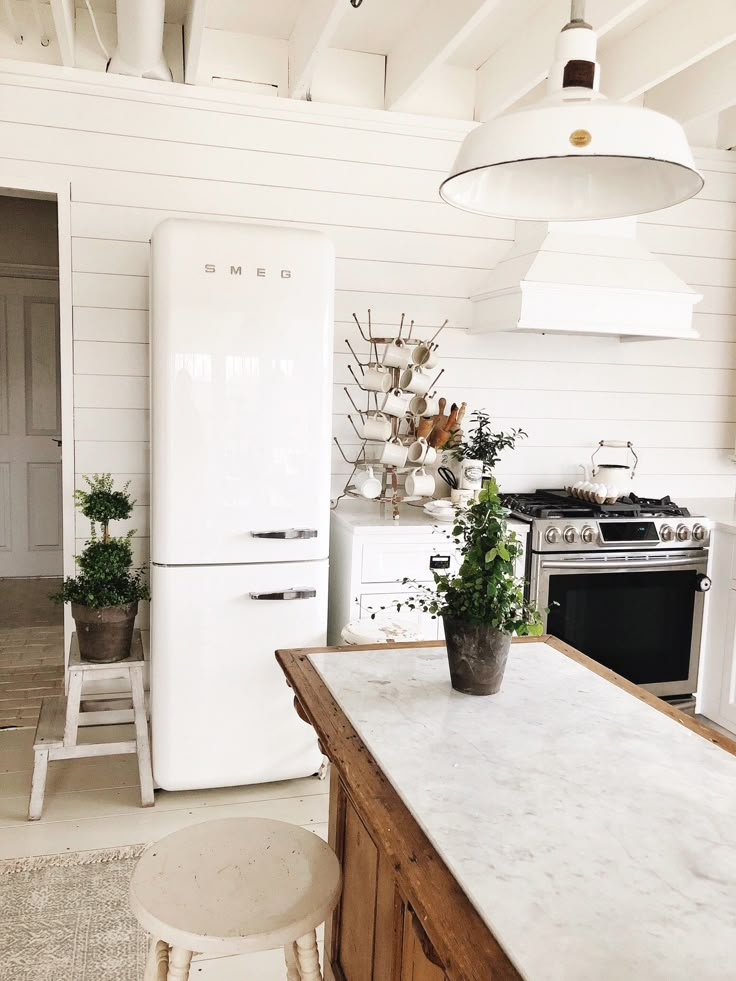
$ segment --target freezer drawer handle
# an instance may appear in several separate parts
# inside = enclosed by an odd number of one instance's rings
[[[316,589],[310,588],[293,588],[290,589],[272,592],[252,592],[249,594],[251,599],[256,600],[295,600],[315,598],[317,594]]]
[[[318,537],[318,531],[315,529],[302,529],[293,528],[281,530],[256,532],[252,530],[251,536],[255,538],[287,540],[300,539],[310,539]]]

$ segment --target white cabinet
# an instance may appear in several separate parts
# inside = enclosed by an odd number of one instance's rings
[[[412,595],[412,585],[401,582],[405,577],[430,586],[433,582],[433,572],[458,571],[458,555],[449,534],[451,526],[438,523],[418,508],[405,508],[397,522],[388,515],[384,516],[376,505],[355,501],[342,501],[332,514],[330,544],[330,568],[328,638],[329,644],[342,644],[341,629],[350,621],[376,613],[396,616],[416,622],[421,628],[422,638],[435,640],[443,636],[441,622],[417,610],[402,609],[398,615],[392,603]],[[518,535],[526,537],[527,526],[518,522],[510,523]],[[518,575],[523,575],[523,558],[517,570]]]
[[[732,530],[720,527],[713,532],[710,551],[710,574],[713,584],[708,599],[704,630],[704,639],[697,707],[699,712],[736,734],[736,526]]]

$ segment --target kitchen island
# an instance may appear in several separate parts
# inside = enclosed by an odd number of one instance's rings
[[[298,712],[312,723],[331,762],[330,840],[343,865],[343,896],[325,937],[325,976],[330,981],[491,981],[523,978],[529,981],[717,981],[736,974],[736,745],[555,640],[547,637],[513,645],[502,691],[496,697],[476,698],[452,692],[442,644],[278,652],[277,657],[295,694]]]

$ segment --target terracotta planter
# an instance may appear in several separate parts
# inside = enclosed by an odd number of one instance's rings
[[[124,605],[99,608],[90,608],[72,603],[72,615],[75,621],[81,659],[96,663],[111,663],[123,660],[129,656],[131,648],[134,623],[138,608],[138,600]]]
[[[443,617],[452,686],[456,691],[473,695],[488,695],[497,693],[501,686],[511,642],[511,635],[500,631],[490,625],[467,622]]]

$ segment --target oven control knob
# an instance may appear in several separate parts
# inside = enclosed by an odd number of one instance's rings
[[[566,543],[571,544],[575,543],[577,539],[577,533],[574,527],[570,526],[564,529],[563,537]]]
[[[581,532],[581,538],[584,543],[589,544],[593,543],[595,539],[595,533],[594,529],[590,526],[584,526]]]
[[[688,527],[684,524],[680,524],[677,528],[677,539],[682,542],[687,541],[690,536],[690,531]]]
[[[660,536],[662,541],[669,542],[674,541],[675,533],[673,529],[670,525],[665,524],[660,527]]]
[[[707,537],[707,530],[704,526],[700,524],[696,524],[693,528],[692,536],[695,541],[702,542],[706,541]]]
[[[702,592],[706,592],[710,590],[712,585],[712,580],[707,575],[701,574],[697,577],[696,584],[696,590]]]
[[[549,527],[545,533],[545,538],[548,543],[553,544],[559,542],[560,538],[560,532],[559,528],[555,527]]]

